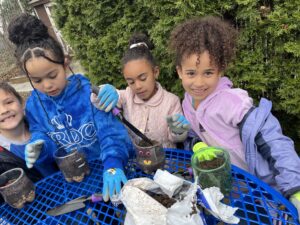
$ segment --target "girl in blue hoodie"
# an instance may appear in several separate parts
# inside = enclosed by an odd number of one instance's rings
[[[85,153],[89,160],[100,158],[102,160],[104,168],[103,179],[103,192],[104,200],[107,201],[112,195],[117,194],[121,188],[121,184],[127,181],[123,171],[124,167],[127,163],[129,153],[132,149],[132,145],[125,127],[114,117],[112,113],[106,113],[98,110],[90,103],[91,85],[88,79],[81,74],[77,74],[67,77],[65,60],[63,50],[56,40],[48,34],[47,27],[37,18],[31,15],[23,14],[10,23],[9,28],[9,38],[16,46],[16,50],[15,55],[22,69],[27,76],[34,90],[28,99],[25,110],[26,116],[30,125],[31,139],[30,143],[25,147],[25,159],[29,169],[41,155],[52,153],[57,149],[62,149],[69,151],[75,148]],[[48,152],[41,147],[54,144],[55,148],[46,148]]]

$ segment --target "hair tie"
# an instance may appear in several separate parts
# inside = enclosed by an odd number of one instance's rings
[[[140,42],[138,43],[137,43],[130,45],[129,49],[130,49],[141,46],[146,46],[144,47],[148,48],[147,44],[144,42]]]

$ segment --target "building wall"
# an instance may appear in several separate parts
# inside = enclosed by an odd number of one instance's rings
[[[42,20],[44,24],[48,27],[48,30],[51,36],[53,36],[57,41],[57,36],[56,36],[53,28],[47,13],[45,9],[44,4],[36,6],[34,8],[37,15],[40,20]]]

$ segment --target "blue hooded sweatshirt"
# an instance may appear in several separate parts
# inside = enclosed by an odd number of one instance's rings
[[[89,80],[82,75],[78,74],[69,76],[67,85],[60,95],[53,97],[43,94],[36,89],[29,98],[26,104],[26,116],[30,127],[30,131],[32,135],[31,142],[40,139],[46,140],[40,158],[46,157],[53,161],[53,154],[56,149],[64,149],[70,151],[75,148],[85,153],[89,160],[101,158],[104,166],[104,170],[111,168],[118,168],[123,169],[128,162],[129,152],[134,152],[133,147],[127,131],[118,119],[111,113],[106,113],[95,108],[90,102],[91,86]]]

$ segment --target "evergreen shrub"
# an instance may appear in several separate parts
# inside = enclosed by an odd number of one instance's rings
[[[298,0],[281,1],[277,0],[266,0],[262,1],[250,0],[226,0],[222,1],[192,0],[118,0],[114,1],[108,0],[55,0],[55,20],[57,25],[74,50],[83,65],[88,72],[88,76],[94,84],[110,83],[119,88],[125,88],[126,84],[121,74],[120,61],[123,53],[127,48],[129,38],[133,32],[140,31],[147,33],[156,47],[153,52],[156,57],[161,69],[159,80],[166,89],[182,97],[183,91],[172,62],[172,58],[168,52],[168,40],[170,32],[175,25],[188,18],[207,15],[217,15],[231,21],[240,32],[239,45],[236,60],[231,64],[226,73],[233,81],[235,86],[246,89],[257,103],[261,97],[265,97],[273,101],[273,110],[283,126],[285,134],[293,138],[300,149],[300,69],[300,13]]]

